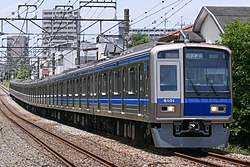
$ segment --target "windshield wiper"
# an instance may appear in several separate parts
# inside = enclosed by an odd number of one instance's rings
[[[191,82],[191,85],[197,96],[200,96],[200,94],[198,90],[197,91],[196,87],[193,82],[188,76],[187,78],[189,82],[190,84]]]
[[[214,85],[213,87],[212,83],[209,82],[209,79],[207,75],[207,69],[206,71],[206,79],[207,85],[209,85],[215,95],[218,96],[218,95],[215,89],[214,90]]]

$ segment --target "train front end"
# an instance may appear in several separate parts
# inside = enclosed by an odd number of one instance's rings
[[[151,130],[155,146],[166,148],[170,147],[191,148],[226,147],[228,140],[230,131],[228,127],[231,120],[232,104],[231,54],[229,49],[221,46],[202,44],[191,44],[175,44],[168,47],[167,45],[157,46],[151,50],[151,70],[152,74],[151,83],[151,96],[152,100],[151,111],[154,113],[151,115],[152,123]]]

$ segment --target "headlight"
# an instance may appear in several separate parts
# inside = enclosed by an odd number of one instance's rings
[[[210,107],[210,111],[213,112],[223,113],[226,112],[226,106],[224,105],[211,105]]]
[[[173,105],[169,106],[162,106],[161,109],[162,112],[175,112],[175,106],[171,106]]]

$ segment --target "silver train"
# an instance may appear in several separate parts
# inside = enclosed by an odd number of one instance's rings
[[[221,46],[202,43],[174,43],[168,44],[149,44],[131,49],[122,55],[109,59],[89,64],[84,67],[62,74],[48,77],[41,80],[15,80],[10,83],[10,92],[11,96],[33,112],[37,113],[62,122],[69,123],[82,127],[94,128],[136,140],[152,141],[156,147],[167,148],[171,147],[178,148],[188,148],[225,147],[228,141],[230,131],[228,127],[232,116],[232,99],[231,52],[228,48]]]

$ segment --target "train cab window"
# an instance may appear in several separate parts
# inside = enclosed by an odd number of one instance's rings
[[[179,58],[179,50],[169,50],[165,51],[161,51],[157,54],[157,58],[159,59],[174,58]]]
[[[132,67],[128,68],[128,94],[134,94],[136,93],[137,81],[137,71],[135,67]]]
[[[175,65],[161,65],[160,68],[160,91],[176,91],[177,89],[177,66]]]

